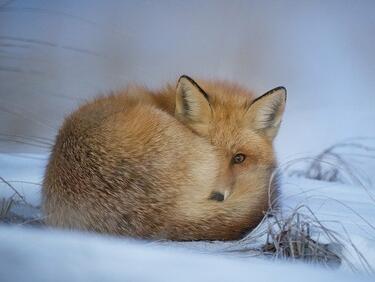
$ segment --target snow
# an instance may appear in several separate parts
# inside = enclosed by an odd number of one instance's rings
[[[302,276],[304,281],[373,281],[373,278],[367,276],[344,272],[335,272],[301,264],[274,263],[257,259],[242,260],[238,258],[199,254],[178,249],[165,248],[127,240],[65,232],[34,230],[23,228],[8,228],[0,227],[0,276],[2,282],[13,281],[110,281],[237,281],[275,281],[275,276],[279,282],[301,281]]]

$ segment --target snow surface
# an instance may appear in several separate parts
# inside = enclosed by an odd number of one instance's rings
[[[165,248],[158,246],[150,246],[144,243],[97,236],[63,232],[50,232],[17,228],[8,228],[0,227],[0,277],[2,282],[13,281],[99,281],[206,281],[284,281],[288,282],[301,281],[302,276],[304,281],[374,281],[371,277],[342,272],[335,272],[300,264],[274,263],[257,259],[244,260],[212,255],[205,255],[184,251],[180,249]]]

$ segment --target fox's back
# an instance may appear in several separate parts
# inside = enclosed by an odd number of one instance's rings
[[[67,118],[58,135],[46,173],[44,188],[46,201],[44,208],[47,215],[47,223],[61,227],[76,228],[137,236],[157,234],[168,217],[174,214],[176,200],[182,189],[192,189],[191,183],[206,183],[211,186],[217,171],[215,164],[216,160],[209,144],[194,134],[170,115],[149,103],[129,103],[125,94],[101,98],[84,106]]]

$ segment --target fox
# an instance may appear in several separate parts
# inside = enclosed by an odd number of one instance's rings
[[[102,233],[111,235],[153,240],[165,239],[182,241],[199,240],[238,240],[256,227],[270,208],[278,202],[280,185],[276,178],[277,160],[273,143],[280,126],[286,103],[286,87],[277,87],[257,98],[252,91],[235,83],[221,80],[194,79],[184,74],[175,83],[170,83],[158,90],[151,90],[142,86],[132,86],[97,98],[88,102],[66,117],[56,137],[45,172],[42,188],[42,207],[46,216],[45,223],[52,227]]]

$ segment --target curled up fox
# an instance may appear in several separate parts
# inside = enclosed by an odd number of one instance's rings
[[[228,240],[239,239],[258,224],[272,203],[277,200],[278,184],[272,180],[276,167],[276,162],[273,141],[278,132],[285,106],[286,90],[282,87],[276,88],[257,98],[246,89],[236,84],[222,81],[194,80],[185,75],[180,77],[177,83],[171,84],[158,91],[151,91],[142,87],[131,87],[89,102],[67,117],[58,134],[47,167],[43,184],[43,205],[47,223],[51,226],[151,239],[194,240]]]

